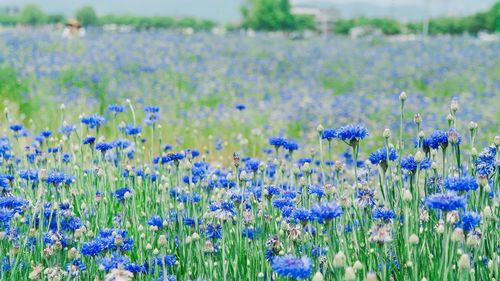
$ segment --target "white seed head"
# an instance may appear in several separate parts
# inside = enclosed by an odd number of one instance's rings
[[[315,273],[312,279],[312,281],[324,281],[324,278],[321,272],[320,273],[319,271]]]
[[[419,243],[419,239],[417,235],[413,234],[409,237],[409,240],[410,244],[411,244],[415,245]]]
[[[470,268],[470,258],[468,254],[462,254],[458,261],[458,267],[462,269]]]
[[[400,101],[404,102],[407,98],[407,94],[403,91],[399,96]]]

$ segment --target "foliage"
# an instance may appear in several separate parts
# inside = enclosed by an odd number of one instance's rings
[[[32,4],[28,4],[21,10],[20,17],[20,22],[25,24],[34,25],[45,23],[45,18],[46,16],[42,10],[38,5]]]
[[[83,26],[96,25],[98,22],[98,18],[96,13],[94,9],[90,6],[85,6],[81,8],[76,12],[76,17],[80,22]]]
[[[500,32],[500,2],[497,2],[490,10],[469,16],[461,17],[438,17],[429,20],[429,34],[433,35],[442,34],[447,34],[458,35],[466,33],[472,34],[476,34],[481,31],[494,32]],[[333,27],[333,32],[337,34],[348,34],[351,29],[355,27],[364,26],[380,29],[384,34],[389,35],[398,34],[405,32],[414,34],[422,32],[423,22],[412,22],[405,24],[393,19],[369,18],[360,17],[352,19],[345,19],[336,21]]]
[[[245,28],[250,28],[255,30],[272,31],[276,31],[280,30],[287,31],[311,29],[315,28],[314,20],[310,17],[306,16],[296,16],[291,14],[291,5],[289,0],[248,0],[241,9],[241,11],[243,18],[243,22],[242,26]]]

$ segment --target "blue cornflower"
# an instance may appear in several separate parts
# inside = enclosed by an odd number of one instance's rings
[[[330,201],[332,202],[322,202],[313,206],[311,209],[311,216],[319,222],[322,223],[326,221],[327,222],[340,216],[344,213],[340,205],[339,205],[334,201]]]
[[[269,138],[269,145],[274,146],[277,150],[280,147],[284,147],[287,142],[286,138],[279,136],[277,137],[273,137]]]
[[[390,221],[391,220],[395,217],[395,214],[393,210],[385,208],[377,208],[372,211],[372,216],[374,220],[382,220],[386,222]]]
[[[27,206],[28,202],[24,199],[19,197],[9,196],[0,196],[0,209],[4,209],[2,208],[9,209],[20,210],[26,206]]]
[[[459,196],[454,193],[439,193],[428,196],[425,200],[425,204],[428,208],[437,209],[444,211],[450,211],[458,209],[461,209],[465,208],[466,202],[466,198],[463,196]]]
[[[337,132],[337,137],[341,140],[350,144],[351,145],[353,145],[359,142],[360,140],[365,138],[368,134],[368,130],[364,127],[361,125],[357,125],[349,124],[351,125],[344,126],[338,129]]]
[[[488,177],[492,175],[495,171],[496,167],[495,162],[497,151],[496,147],[493,145],[483,149],[483,150],[479,155],[476,160],[476,170],[478,175],[484,177]]]
[[[456,226],[461,227],[465,232],[469,232],[473,230],[474,230],[474,228],[478,226],[481,220],[481,219],[480,215],[474,212],[465,212],[465,213],[461,215],[460,221],[458,222]]]
[[[122,187],[124,188],[117,189],[112,195],[120,201],[124,201],[126,192],[127,193],[131,194],[133,193],[131,189],[127,187]]]
[[[151,226],[155,226],[159,229],[162,229],[163,227],[163,222],[160,216],[153,216],[148,220],[147,224]]]
[[[177,161],[177,162],[185,158],[185,154],[182,152],[175,153],[171,152],[161,158],[161,163],[163,164],[168,163],[173,161]]]
[[[100,151],[104,153],[105,152],[113,148],[113,144],[112,143],[100,142],[96,144],[95,149]]]
[[[240,111],[244,110],[245,108],[246,110],[246,106],[243,104],[239,103],[235,105],[235,108]]]
[[[48,137],[52,136],[52,132],[48,130],[45,130],[40,133],[43,138],[50,138]]]
[[[307,278],[311,275],[312,271],[312,263],[309,257],[304,256],[300,258],[292,255],[287,255],[285,256],[279,256],[275,257],[272,261],[272,267],[273,271],[277,273],[278,275],[290,278],[297,279],[302,279]]]
[[[37,181],[39,178],[38,174],[38,170],[20,170],[19,173],[19,177],[23,179],[33,181]]]
[[[253,227],[242,228],[242,236],[250,239],[254,239],[255,237],[259,235],[260,231],[259,227],[256,231]]]
[[[175,265],[176,261],[176,259],[174,255],[164,255],[163,257],[159,256],[160,257],[153,257],[153,263],[155,264],[163,267],[164,265],[167,266],[171,267]]]
[[[70,276],[75,277],[79,275],[81,271],[83,271],[87,269],[86,265],[85,264],[82,260],[78,259],[76,259],[71,262],[68,262],[65,266],[66,271],[68,272]]]
[[[272,203],[273,207],[276,208],[281,209],[285,207],[293,207],[294,205],[293,201],[291,199],[285,198],[277,198],[279,199],[275,199]]]
[[[443,185],[445,189],[456,191],[464,191],[475,190],[478,188],[478,184],[475,178],[470,176],[465,176],[467,177],[449,177],[444,180],[444,184]]]
[[[266,188],[268,196],[269,197],[276,196],[274,195],[279,195],[280,193],[280,188],[275,186],[274,186],[271,185]]]
[[[76,128],[74,125],[67,125],[65,124],[59,128],[59,132],[65,135],[70,135],[74,130],[75,132]]]
[[[325,129],[323,130],[321,135],[321,139],[325,139],[329,141],[330,141],[336,137],[337,136],[337,132],[336,130],[332,128],[333,129]]]
[[[375,194],[373,189],[370,189],[362,188],[357,190],[355,193],[355,202],[359,204],[362,207],[371,207],[375,204],[375,200],[374,198]]]
[[[284,148],[290,152],[292,152],[296,150],[298,150],[299,146],[298,143],[292,140],[288,139],[283,146]]]
[[[11,124],[9,128],[13,131],[17,133],[18,132],[24,129],[24,126],[20,124]]]
[[[132,124],[128,124],[120,130],[122,130],[126,133],[124,134],[131,135],[137,135],[142,132],[142,128],[138,126],[136,127]]]
[[[394,161],[398,158],[397,152],[395,148],[391,147],[388,149],[385,148],[381,148],[370,154],[369,159],[370,161],[373,165],[380,164],[387,161],[387,157],[390,161]]]
[[[191,156],[193,158],[195,158],[199,156],[200,155],[200,151],[195,149],[191,149],[193,150],[190,150]]]
[[[87,144],[91,145],[95,143],[96,138],[92,136],[87,136],[87,138],[86,136],[82,142],[83,145],[87,145]]]
[[[222,237],[222,226],[219,224],[207,224],[206,231],[205,229],[205,234],[206,238],[215,239],[221,239]]]
[[[108,111],[115,113],[115,114],[124,112],[124,107],[120,105],[114,104],[110,104],[108,107]]]
[[[148,113],[159,113],[160,109],[158,106],[146,106],[144,109],[145,112]]]
[[[118,149],[125,149],[129,147],[130,147],[131,143],[128,139],[117,139],[112,142],[113,147],[117,148]]]
[[[103,243],[99,240],[92,240],[86,243],[83,243],[81,249],[81,253],[85,256],[90,256],[94,257],[98,255],[105,249]]]
[[[58,153],[60,150],[60,148],[58,147],[49,147],[47,150],[48,153]]]
[[[311,211],[306,209],[300,208],[296,208],[292,213],[292,217],[297,221],[301,222],[302,223],[306,223],[311,217]]]
[[[56,186],[57,186],[62,183],[65,182],[66,178],[66,176],[64,173],[55,171],[51,171],[47,176],[46,180],[44,181],[48,184],[52,184]]]
[[[245,161],[245,165],[248,170],[255,172],[258,170],[260,164],[260,160],[258,159],[247,159],[249,160]]]
[[[100,126],[105,122],[105,118],[102,116],[95,114],[94,114],[87,117],[83,117],[80,119],[81,123],[85,124],[86,125],[90,128],[92,129]]]
[[[429,147],[433,149],[438,149],[439,147],[446,148],[448,145],[448,132],[446,131],[439,130],[435,130],[431,135],[424,140],[424,144],[428,144]]]
[[[401,168],[410,172],[415,172],[417,169],[417,163],[413,155],[408,155],[410,156],[403,157],[401,160]],[[425,170],[431,167],[431,162],[428,158],[424,158],[420,163],[420,170]]]
[[[321,186],[313,185],[309,185],[307,189],[308,193],[316,196],[321,197],[325,195],[324,190],[325,189]]]

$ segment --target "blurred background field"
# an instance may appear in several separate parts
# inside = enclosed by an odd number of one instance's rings
[[[337,19],[325,37],[319,25],[305,32],[314,17],[296,16],[290,22],[285,18],[280,22],[262,20],[252,7],[243,10],[243,21],[238,29],[207,20],[189,18],[98,15],[90,6],[78,10],[75,15],[87,28],[86,36],[72,40],[61,38],[61,26],[56,23],[66,21],[68,16],[47,14],[34,4],[15,11],[5,10],[3,18],[4,28],[0,35],[0,92],[3,108],[8,108],[12,121],[24,123],[32,132],[46,128],[57,129],[64,121],[77,124],[79,116],[94,113],[106,115],[107,104],[115,103],[125,105],[126,98],[132,100],[140,119],[144,105],[157,105],[161,107],[161,123],[164,142],[174,144],[178,149],[197,147],[213,151],[239,151],[258,157],[266,146],[268,135],[282,135],[296,139],[305,145],[316,141],[315,127],[320,124],[326,127],[356,122],[366,125],[377,141],[385,126],[398,126],[398,95],[402,90],[409,94],[408,107],[411,113],[406,119],[411,126],[413,113],[423,113],[425,132],[432,131],[445,121],[451,99],[457,97],[461,105],[459,125],[465,134],[468,121],[481,122],[479,140],[485,143],[491,140],[499,126],[500,46],[498,41],[478,37],[478,31],[494,32],[497,27],[499,4],[486,11],[455,18],[453,24],[444,24],[450,17],[431,18],[425,31],[425,20],[406,22],[389,19],[397,28],[388,27],[386,20],[361,18]],[[273,33],[251,32],[244,27],[267,30]],[[121,117],[124,122],[131,122],[131,114],[127,113]],[[65,103],[66,111],[79,114],[63,114],[59,108]],[[359,36],[349,31],[364,28]],[[245,110],[235,109],[236,104],[244,104]],[[421,36],[424,31],[435,35],[431,37]],[[459,36],[449,36],[459,32],[465,33]],[[268,8],[267,13],[277,12]]]

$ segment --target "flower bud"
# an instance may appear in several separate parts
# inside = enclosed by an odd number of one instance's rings
[[[417,235],[413,234],[412,234],[409,239],[410,244],[415,245],[419,243],[419,239]]]
[[[400,101],[404,102],[405,100],[406,102],[407,96],[407,95],[403,90],[399,96]]]
[[[422,121],[422,118],[420,114],[418,113],[417,112],[414,116],[414,120],[415,124],[420,125]]]
[[[345,270],[345,280],[348,281],[352,281],[356,279],[355,272],[353,268],[351,267],[347,267]]]
[[[369,281],[378,281],[378,277],[377,277],[376,273],[372,272],[368,272],[366,276],[366,279],[364,280]]]
[[[345,266],[346,258],[346,257],[342,251],[339,251],[334,257],[333,266],[337,268],[343,267]]]
[[[418,150],[415,154],[414,158],[417,163],[423,162],[422,161],[424,158],[424,153],[420,150]]]
[[[324,279],[324,278],[321,272],[319,272],[319,271],[315,273],[312,279],[312,281],[323,281]]]
[[[459,228],[455,228],[452,234],[451,239],[452,241],[457,242],[462,242],[464,239],[464,234],[463,229]]]
[[[386,139],[391,137],[391,130],[388,128],[386,128],[383,132],[383,137],[386,138]]]
[[[462,269],[470,268],[470,258],[468,254],[462,254],[458,261],[458,267]]]
[[[405,189],[403,193],[403,200],[407,202],[411,201],[412,200],[412,196],[411,192],[407,189]]]
[[[324,128],[320,123],[317,127],[317,132],[321,135],[324,130]]]

